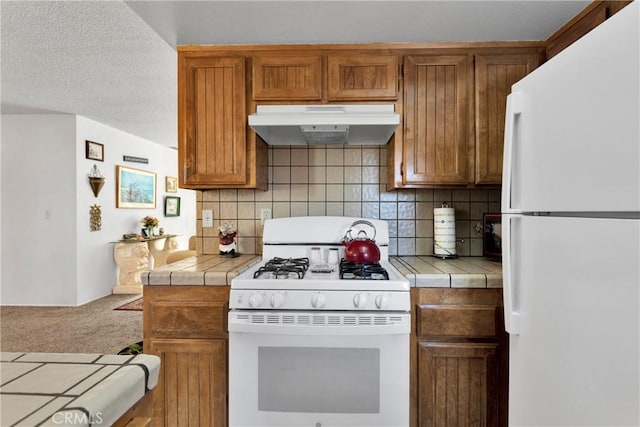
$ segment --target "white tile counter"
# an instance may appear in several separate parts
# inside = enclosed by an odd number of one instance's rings
[[[409,279],[412,287],[483,288],[502,288],[502,268],[500,262],[481,257],[463,257],[445,260],[429,256],[405,256],[399,257],[391,257],[391,262],[403,274]]]
[[[204,285],[219,286],[230,285],[232,279],[250,266],[261,260],[261,255],[239,255],[235,257],[226,257],[218,255],[199,255],[184,259],[144,273],[142,274],[141,278],[143,285]]]
[[[3,427],[66,426],[111,425],[146,395],[144,394],[157,385],[160,363],[160,358],[152,355],[114,355],[55,353],[15,353],[1,352],[0,357],[0,423]]]
[[[461,257],[457,259],[444,260],[429,256],[394,256],[389,260],[404,275],[410,280],[412,287],[492,288],[502,288],[502,270],[500,262],[481,257]],[[206,285],[217,286],[230,285],[233,278],[252,265],[261,260],[261,255],[241,255],[234,258],[229,258],[216,255],[199,255],[184,259],[144,273],[141,278],[144,285]]]

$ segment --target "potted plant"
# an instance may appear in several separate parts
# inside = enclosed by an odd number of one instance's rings
[[[144,234],[148,237],[154,236],[153,235],[153,229],[159,225],[159,222],[157,218],[150,216],[145,216],[142,220],[141,222],[143,226],[143,234]]]

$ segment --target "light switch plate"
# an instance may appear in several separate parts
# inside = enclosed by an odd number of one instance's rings
[[[203,210],[202,213],[202,224],[203,228],[209,228],[213,227],[213,210]]]

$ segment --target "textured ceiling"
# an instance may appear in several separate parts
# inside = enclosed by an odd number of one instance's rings
[[[456,41],[461,40],[544,40],[587,5],[588,1],[301,1],[264,1],[4,1],[0,3],[1,25],[1,85],[2,113],[60,113],[77,114],[167,146],[177,146],[176,44],[238,44]]]
[[[54,112],[78,114],[164,145],[177,146],[177,89],[176,52],[135,13],[124,2],[58,2],[54,1],[34,2],[29,1],[11,2],[3,1],[1,5],[1,55],[2,113]]]

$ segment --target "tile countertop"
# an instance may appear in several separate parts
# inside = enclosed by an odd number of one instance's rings
[[[463,257],[445,260],[429,256],[409,256],[395,257],[391,257],[391,263],[410,280],[411,287],[440,287],[463,288],[502,288],[502,269],[500,261],[495,261],[481,257]]]
[[[1,352],[0,357],[0,406],[1,410],[0,421],[1,426],[48,426],[71,425],[78,426],[101,425],[111,425],[139,401],[147,391],[155,387],[157,383],[160,363],[159,357],[151,355],[129,355],[125,356],[92,354],[50,353],[15,353]]]
[[[409,279],[412,287],[502,288],[502,271],[500,262],[480,257],[461,257],[457,259],[444,260],[428,256],[393,256],[389,261]],[[261,260],[261,255],[240,255],[234,258],[223,257],[218,255],[198,255],[143,273],[141,278],[144,285],[208,285],[219,286],[230,285],[233,278],[252,265]]]
[[[141,280],[144,285],[208,285],[219,286],[230,285],[233,278],[250,266],[261,260],[261,255],[239,255],[236,257],[226,257],[218,255],[198,255],[191,257],[185,258],[181,260],[141,274]]]

